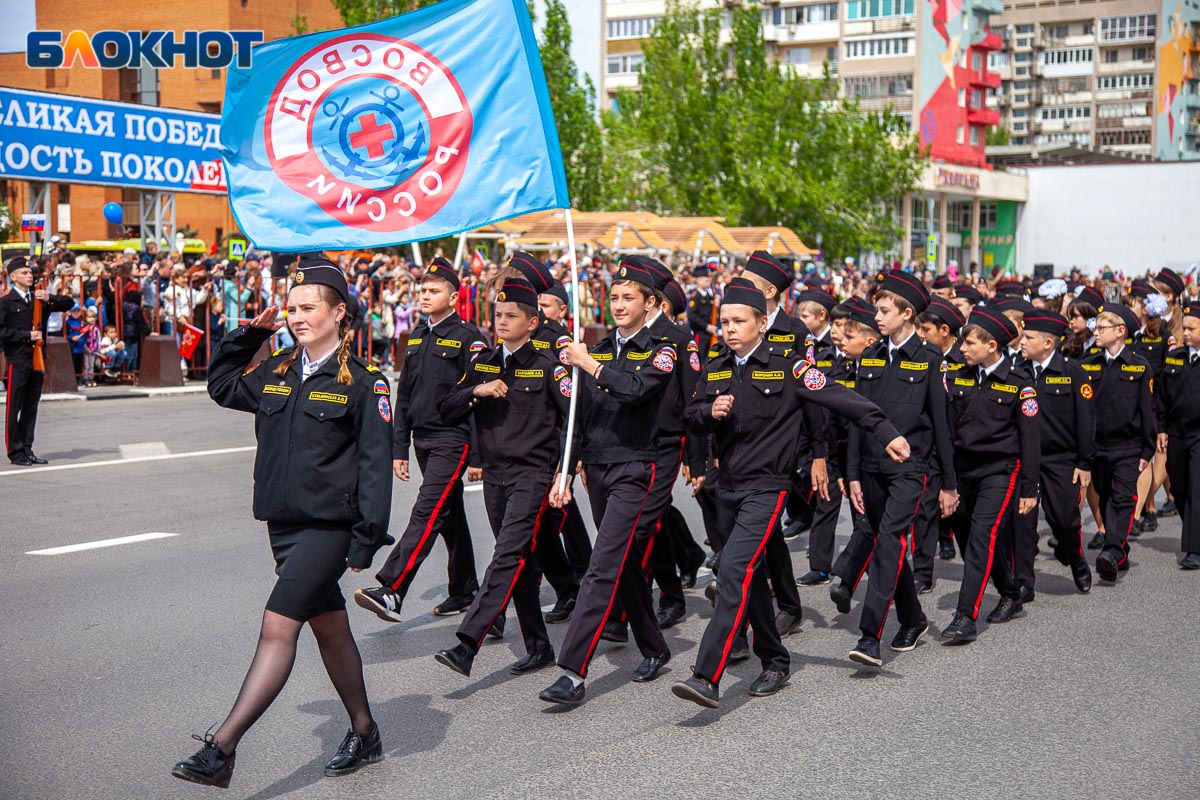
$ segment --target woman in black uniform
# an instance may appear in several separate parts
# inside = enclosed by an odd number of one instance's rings
[[[278,351],[264,363],[250,364],[255,352],[285,323],[276,321],[278,306],[268,306],[248,324],[226,335],[211,360],[208,393],[223,407],[254,413],[259,446],[254,469],[254,517],[267,523],[278,579],[266,605],[257,650],[232,711],[214,734],[196,738],[205,743],[199,752],[173,767],[175,777],[202,784],[228,788],[239,740],[279,694],[291,673],[300,628],[307,622],[316,638],[327,673],[351,717],[351,728],[324,773],[329,776],[346,774],[383,757],[380,737],[367,701],[361,658],[351,632],[338,580],[347,568],[356,573],[369,567],[377,549],[394,542],[387,534],[391,497],[391,388],[376,368],[351,355],[350,300],[343,272],[324,258],[301,259],[288,297],[287,322],[299,345],[288,351]]]

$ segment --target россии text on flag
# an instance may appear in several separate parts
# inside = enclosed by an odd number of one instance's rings
[[[221,143],[235,220],[257,248],[288,251],[385,246],[451,235],[524,213],[570,205],[560,148],[544,74],[525,0],[446,0],[435,5],[377,23],[274,41],[254,48],[252,68],[229,68],[221,125]]]

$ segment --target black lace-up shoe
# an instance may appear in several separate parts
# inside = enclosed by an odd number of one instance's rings
[[[879,640],[872,637],[863,636],[852,650],[847,654],[850,660],[860,664],[877,667],[882,665]]]
[[[203,743],[203,747],[192,756],[175,764],[171,773],[175,777],[194,783],[228,789],[236,758],[236,752],[227,754],[223,753],[209,734],[203,736],[193,735],[193,738]]]
[[[325,775],[331,777],[341,776],[352,773],[366,765],[380,761],[383,756],[382,745],[378,727],[373,722],[371,730],[368,734],[361,734],[349,729],[337,752],[325,767]]]
[[[672,693],[679,698],[688,700],[704,707],[714,709],[719,707],[719,689],[715,683],[697,675],[693,676],[687,679],[673,684]]]

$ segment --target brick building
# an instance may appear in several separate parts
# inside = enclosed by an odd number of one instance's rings
[[[311,30],[333,29],[344,26],[331,0],[112,0],[102,3],[84,3],[77,0],[36,0],[37,30],[79,30],[89,34],[102,30],[173,30],[178,35],[187,30],[262,30],[267,41],[297,34],[297,28]],[[159,70],[151,68],[114,70],[86,68],[77,63],[71,69],[33,69],[26,66],[24,52],[0,54],[0,83],[18,88],[220,114],[224,93],[225,70],[175,68]],[[100,209],[110,201],[124,204],[126,225],[138,224],[138,190],[78,184],[51,185],[51,214],[46,231],[68,233],[71,240],[115,238],[119,231],[104,220]],[[195,230],[198,236],[211,244],[237,229],[226,197],[182,192],[176,194],[176,219],[179,227]],[[25,181],[0,179],[0,195],[17,215],[28,208],[28,185]],[[70,231],[60,226],[60,210],[69,207]]]

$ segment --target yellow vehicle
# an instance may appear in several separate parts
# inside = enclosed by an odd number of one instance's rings
[[[0,264],[5,263],[10,259],[17,256],[28,255],[30,251],[28,242],[8,242],[6,243],[0,243]],[[34,255],[40,255],[42,251],[40,242],[35,248]]]
[[[123,253],[126,247],[140,253],[142,244],[140,239],[132,238],[117,240],[88,240],[76,242],[70,242],[65,246],[74,253]],[[202,256],[209,254],[208,247],[205,241],[201,239],[185,239],[183,251],[185,255]],[[163,253],[174,250],[174,242],[168,243],[167,239],[161,239],[159,245],[159,251]]]

